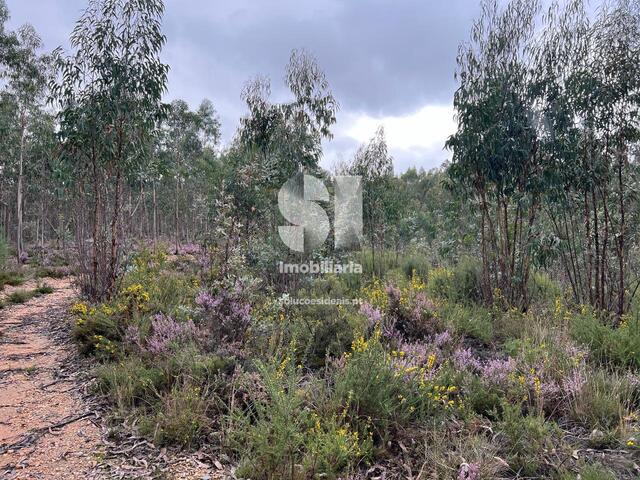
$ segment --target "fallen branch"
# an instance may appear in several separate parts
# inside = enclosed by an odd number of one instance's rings
[[[64,427],[70,424],[88,417],[94,415],[94,412],[86,412],[76,416],[68,417],[55,424],[32,430],[18,441],[11,444],[0,444],[0,455],[5,453],[8,451],[15,451],[30,446],[46,433],[53,433],[52,430]]]

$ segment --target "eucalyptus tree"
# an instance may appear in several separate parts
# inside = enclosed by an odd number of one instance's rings
[[[376,259],[375,255],[377,247],[384,248],[385,244],[385,238],[397,222],[398,216],[397,192],[394,188],[393,158],[389,154],[383,127],[379,127],[371,140],[366,144],[360,146],[350,164],[341,167],[345,174],[361,176],[363,193],[363,217],[365,234],[368,238],[372,253],[373,272],[376,273]]]
[[[148,160],[149,139],[166,110],[160,102],[166,87],[168,67],[160,61],[160,53],[165,40],[161,27],[164,6],[162,0],[92,0],[71,33],[72,54],[65,56],[60,52],[58,56],[59,78],[51,87],[61,110],[59,117],[63,154],[75,167],[78,206],[75,225],[80,268],[80,282],[84,293],[93,299],[111,296],[117,285],[122,254],[122,206],[123,182],[126,174]]]
[[[6,100],[15,103],[15,128],[18,133],[18,141],[16,209],[17,224],[16,229],[16,249],[19,262],[24,259],[25,248],[23,238],[24,201],[25,163],[29,161],[27,157],[29,142],[33,140],[32,126],[43,113],[42,110],[46,92],[48,57],[37,53],[42,45],[39,37],[32,26],[26,25],[20,29],[17,36],[18,40],[10,59],[8,67],[4,73],[6,81]]]
[[[220,139],[220,123],[213,104],[208,100],[204,100],[196,111],[192,111],[184,100],[175,100],[171,104],[168,116],[163,125],[162,133],[164,153],[174,184],[174,237],[176,252],[180,247],[181,219],[180,208],[181,192],[185,190],[184,184],[194,173],[197,161],[203,154],[206,149],[215,149]],[[191,202],[184,201],[186,209]]]
[[[557,239],[557,249],[576,302],[589,303],[598,309],[611,309],[621,316],[629,307],[638,284],[631,286],[629,248],[638,240],[637,219],[637,198],[638,180],[637,163],[634,158],[640,132],[638,123],[640,82],[639,62],[640,50],[640,14],[638,2],[618,1],[600,10],[595,19],[589,19],[582,0],[575,0],[562,9],[555,7],[551,9],[537,50],[537,76],[535,86],[542,110],[541,149],[546,157],[547,209],[550,222]]]
[[[314,57],[304,50],[293,50],[285,71],[285,84],[292,98],[285,102],[275,103],[271,100],[271,82],[267,78],[259,77],[249,82],[243,90],[242,97],[248,107],[248,114],[242,118],[235,140],[224,156],[230,165],[225,183],[225,191],[237,207],[233,223],[237,228],[242,228],[246,239],[255,234],[260,241],[277,237],[277,226],[281,223],[275,200],[277,190],[299,171],[322,176],[319,165],[322,154],[322,140],[332,138],[331,128],[336,121],[338,103],[331,92],[328,80]],[[273,250],[274,246],[264,244],[264,250]]]
[[[527,286],[531,264],[530,248],[540,207],[541,179],[542,168],[536,133],[533,123],[534,102],[530,94],[531,67],[530,44],[540,6],[538,1],[512,0],[502,11],[495,0],[482,2],[482,15],[473,25],[470,42],[461,46],[457,60],[458,70],[456,75],[460,83],[453,99],[458,123],[457,132],[448,139],[447,145],[453,152],[449,173],[453,183],[463,195],[471,197],[480,210],[480,241],[483,266],[483,292],[486,299],[492,301],[496,292],[510,304],[527,307]]]
[[[256,156],[254,163],[262,176],[266,186],[279,188],[283,183],[301,169],[311,172],[316,171],[322,154],[322,140],[332,138],[331,127],[336,121],[338,104],[329,88],[329,84],[323,71],[319,67],[315,58],[305,51],[293,50],[286,69],[285,82],[293,97],[292,101],[276,104],[270,102],[271,87],[268,79],[260,77],[247,84],[242,95],[249,110],[249,115],[241,119],[239,137],[251,156]]]

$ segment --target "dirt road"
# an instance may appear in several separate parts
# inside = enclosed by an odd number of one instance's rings
[[[0,479],[79,479],[96,478],[93,471],[100,453],[101,431],[94,422],[93,415],[81,398],[74,346],[68,341],[67,310],[75,294],[69,279],[47,279],[46,283],[54,288],[54,292],[31,300],[21,305],[10,305],[0,311]]]

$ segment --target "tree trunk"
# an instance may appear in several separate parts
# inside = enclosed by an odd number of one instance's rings
[[[21,135],[19,159],[19,167],[17,189],[17,226],[16,239],[18,263],[22,263],[21,258],[24,250],[23,239],[23,199],[24,155],[26,131],[26,121],[25,114],[22,112],[20,121],[21,125]]]

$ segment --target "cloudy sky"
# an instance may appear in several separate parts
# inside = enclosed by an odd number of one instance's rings
[[[329,167],[338,161],[350,158],[359,145],[371,138],[379,125],[384,125],[389,145],[398,173],[412,166],[430,168],[440,165],[449,155],[443,148],[444,140],[453,130],[452,96],[456,86],[453,75],[458,44],[467,38],[470,26],[479,9],[475,0],[451,0],[444,2],[429,0],[239,0],[232,1],[191,0],[166,0],[164,31],[168,39],[163,54],[164,60],[171,66],[167,99],[184,98],[194,107],[204,98],[212,99],[219,113],[223,126],[223,139],[228,142],[245,110],[239,94],[246,81],[260,74],[270,77],[274,99],[285,99],[287,92],[283,82],[284,70],[292,48],[304,48],[314,55],[325,72],[341,108],[334,131],[335,138],[325,145],[324,166]],[[15,28],[24,23],[32,23],[41,36],[47,49],[68,45],[68,37],[87,0],[6,0],[11,13],[10,27]]]

